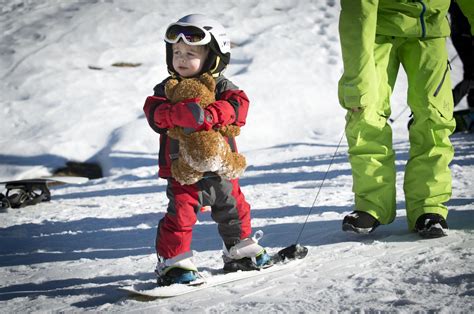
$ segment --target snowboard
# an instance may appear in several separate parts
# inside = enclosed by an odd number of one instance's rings
[[[126,292],[133,296],[139,296],[153,299],[170,298],[184,295],[204,290],[223,285],[235,282],[254,278],[291,269],[302,263],[303,259],[295,259],[277,263],[269,267],[258,270],[246,271],[241,271],[224,274],[212,275],[208,277],[201,278],[188,284],[175,284],[168,286],[157,286],[157,285],[155,280],[140,283],[128,286],[119,287],[118,289]]]
[[[6,181],[0,182],[0,184],[7,186],[16,186],[32,184],[51,184],[55,183],[72,184],[82,184],[88,182],[89,179],[85,177],[69,176],[50,176],[52,177],[47,177],[27,179],[16,180]]]
[[[51,194],[48,185],[63,184],[79,184],[86,183],[89,179],[85,177],[54,176],[49,177],[6,181],[0,182],[0,185],[4,185],[6,189],[6,195],[0,194],[0,212],[6,212],[8,208],[19,208],[40,203],[41,202],[46,202],[51,200]]]
[[[456,128],[454,132],[454,133],[466,131],[473,131],[474,123],[474,112],[472,112],[468,109],[463,109],[465,110],[454,111],[453,116],[456,122]]]

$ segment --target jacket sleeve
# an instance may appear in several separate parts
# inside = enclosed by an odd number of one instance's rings
[[[376,101],[378,94],[375,82],[377,82],[375,63],[373,54],[376,31],[378,0],[341,0],[341,10],[339,24],[339,31],[342,53],[344,68],[344,72],[339,82],[338,91],[339,102],[344,108],[349,109],[359,107],[364,108],[370,103]]]
[[[160,111],[169,110],[171,105],[168,100],[164,97],[158,96],[148,96],[145,102],[143,109],[148,122],[151,128],[156,132],[162,134],[166,133],[167,129],[167,125],[163,125],[159,119]]]
[[[216,123],[214,123],[217,127],[232,124],[239,126],[245,126],[249,106],[249,100],[245,92],[241,90],[230,81],[224,78],[219,81],[216,87],[216,102],[206,107],[217,119]]]
[[[225,92],[221,95],[220,99],[205,108],[213,113],[212,114],[215,118],[214,125],[217,127],[233,124],[239,126],[245,125],[249,105],[249,101],[247,95],[241,90],[230,90]]]
[[[162,82],[154,87],[154,95],[147,97],[143,109],[148,122],[151,128],[156,132],[162,134],[166,133],[168,125],[162,125],[163,123],[158,122],[164,122],[160,118],[160,111],[169,110],[171,105],[170,101],[166,98],[164,88],[165,84],[169,78],[167,78]]]

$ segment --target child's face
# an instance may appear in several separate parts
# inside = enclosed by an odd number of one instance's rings
[[[208,48],[204,46],[192,46],[188,45],[181,41],[177,43],[172,45],[173,55],[173,61],[172,59],[173,66],[176,71],[180,76],[185,78],[195,76],[201,71],[208,54]]]

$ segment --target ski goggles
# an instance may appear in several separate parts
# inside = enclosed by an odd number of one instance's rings
[[[211,40],[211,34],[206,30],[202,28],[195,26],[184,25],[176,24],[171,24],[167,29],[165,33],[165,40],[167,43],[174,44],[178,42],[181,38],[187,45],[204,45],[208,44]]]

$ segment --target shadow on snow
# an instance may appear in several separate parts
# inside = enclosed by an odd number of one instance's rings
[[[85,218],[77,221],[59,222],[46,221],[40,224],[23,224],[0,229],[2,244],[0,248],[0,267],[28,265],[85,259],[111,259],[154,254],[155,226],[163,213],[150,213],[118,218]],[[112,276],[103,276],[87,279],[75,278],[60,280],[52,280],[37,284],[16,284],[0,288],[0,301],[21,297],[35,298],[41,296],[55,297],[66,295],[94,295],[89,299],[71,305],[81,308],[86,308],[115,302],[125,298],[125,294],[116,290],[121,282],[129,280],[148,280],[154,278],[150,271]],[[374,241],[415,241],[419,239],[417,235],[407,230],[406,217],[398,217],[392,224],[379,227],[376,232],[364,237],[342,232],[340,220],[309,221],[305,225],[299,242],[303,245],[318,246],[354,241],[370,243]],[[292,217],[299,222],[271,223],[260,228],[266,235],[260,242],[272,252],[294,243],[303,226],[309,207],[289,206],[280,208],[259,209],[252,212],[253,218],[270,220],[287,217]],[[281,170],[279,172],[241,179],[242,186],[248,185],[322,180],[325,172],[285,173],[284,169],[303,167],[311,167],[328,164],[333,156],[327,155],[316,158],[298,159],[293,161],[271,165],[249,167],[250,171]],[[209,214],[203,213],[198,215],[200,222],[193,229],[193,249],[197,251],[220,250],[221,244],[216,224],[210,222]],[[68,199],[164,192],[164,186],[144,186],[86,192],[79,192],[60,196],[61,199]],[[474,214],[472,210],[457,211],[451,209],[448,220],[451,229],[473,230],[474,226],[469,224]],[[453,162],[460,165],[472,164],[473,149],[474,145],[465,143],[466,139],[464,135],[456,135],[452,139],[461,158]],[[316,206],[312,211],[311,215],[321,215],[328,212],[344,213],[352,210],[352,206]],[[327,178],[332,179],[351,174],[349,169],[329,171]],[[474,199],[452,199],[447,206],[460,206],[472,204]],[[334,160],[334,164],[346,162],[346,158],[338,154]],[[408,156],[406,149],[397,155],[397,160],[402,160]],[[33,159],[25,158],[19,164],[34,164]],[[11,159],[2,155],[2,162],[12,163]],[[84,284],[90,287],[76,287]],[[398,204],[400,209],[404,204]]]

